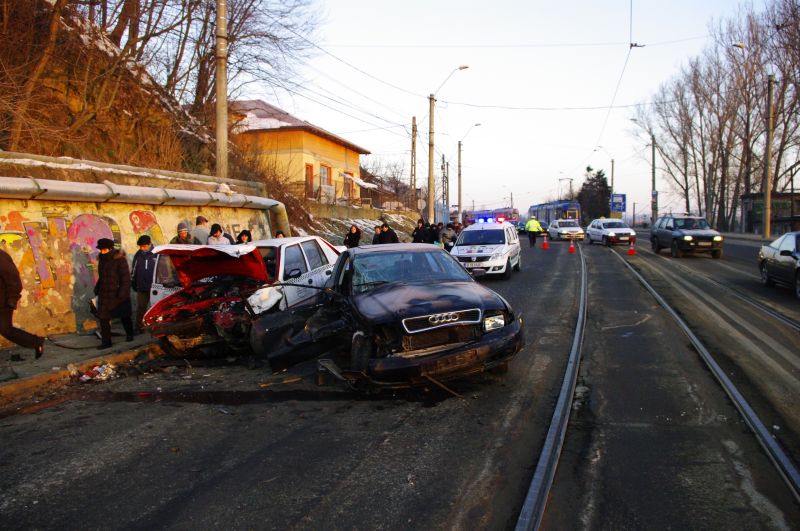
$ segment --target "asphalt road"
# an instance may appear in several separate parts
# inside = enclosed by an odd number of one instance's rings
[[[51,401],[0,420],[0,528],[158,529],[162,528],[355,529],[502,529],[514,526],[550,420],[570,346],[576,316],[580,260],[559,241],[548,250],[524,248],[523,269],[509,280],[481,280],[523,312],[528,343],[503,376],[483,375],[450,385],[463,399],[435,389],[362,396],[337,387],[316,388],[312,363],[275,376],[232,360],[213,363],[198,360],[101,384],[74,388]],[[578,390],[564,452],[544,521],[546,528],[794,528],[800,520],[800,510],[728,400],[677,329],[607,248],[584,245],[589,267],[589,314]],[[666,290],[683,315],[707,338],[713,338],[715,352],[737,351],[725,365],[781,430],[775,434],[791,442],[796,428],[791,412],[793,361],[775,358],[764,339],[750,336],[769,323],[755,322],[746,339],[761,349],[757,357],[739,350],[735,339],[725,336],[736,316],[723,317],[709,309],[740,309],[729,295],[714,292],[705,280],[670,270],[671,259],[649,255],[641,249],[631,262]],[[687,258],[680,263],[704,274],[725,275],[726,282],[749,288],[746,260],[727,250],[724,259]],[[770,385],[769,358],[788,374],[780,386]],[[778,288],[760,294],[771,304],[790,307]],[[748,356],[763,363],[740,364]]]
[[[450,385],[463,399],[436,389],[363,397],[339,388],[315,388],[312,364],[277,376],[235,365],[220,367],[174,367],[165,372],[123,379],[75,391],[37,410],[0,419],[0,528],[114,528],[137,529],[172,528],[367,529],[506,528],[516,521],[552,412],[570,344],[576,311],[580,261],[562,248],[557,252],[525,249],[522,270],[509,281],[485,280],[524,314],[528,346],[513,361],[508,375],[484,375]]]

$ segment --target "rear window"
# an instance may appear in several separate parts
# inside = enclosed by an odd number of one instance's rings
[[[285,248],[284,253],[284,280],[287,279],[289,274],[294,270],[299,269],[301,274],[305,274],[308,270],[299,245],[292,245]]]
[[[166,255],[158,255],[155,278],[154,282],[165,287],[181,287],[181,283],[178,276],[176,269],[173,264],[170,256]]]
[[[327,259],[320,248],[318,244],[314,239],[300,243],[305,253],[309,263],[310,269],[313,270],[328,264]]]
[[[505,243],[505,232],[501,229],[494,229],[490,230],[481,230],[463,231],[460,235],[456,244],[457,245],[496,245]]]

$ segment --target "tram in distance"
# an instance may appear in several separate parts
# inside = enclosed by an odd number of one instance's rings
[[[574,219],[580,223],[581,217],[581,210],[579,202],[572,200],[559,200],[530,206],[528,210],[528,219],[533,216],[540,222],[545,222],[549,225],[553,221],[563,219]]]

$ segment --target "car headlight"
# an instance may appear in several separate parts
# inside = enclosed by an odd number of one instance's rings
[[[502,258],[503,254],[502,251],[498,251],[498,252],[493,253],[491,257],[492,260],[496,260]]]
[[[630,236],[635,236],[636,234],[634,230],[631,230],[629,233]]]
[[[692,241],[693,239],[694,238],[690,235],[684,235],[683,238],[683,240],[688,241]]]
[[[608,235],[610,237],[614,237],[617,235],[613,232],[609,232]]]
[[[714,236],[713,241],[717,241],[718,242],[723,240],[723,237],[720,235],[716,235],[718,236]]]
[[[484,331],[487,332],[497,329],[499,329],[505,326],[505,317],[502,313],[501,315],[488,316],[484,318],[483,325]]]

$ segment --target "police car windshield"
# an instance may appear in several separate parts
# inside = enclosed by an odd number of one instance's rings
[[[456,244],[457,245],[501,245],[505,243],[505,232],[501,229],[492,229],[490,230],[468,230],[462,231]]]
[[[577,222],[578,221],[570,220],[563,220],[559,221],[559,227],[577,227],[579,226]]]
[[[627,226],[622,222],[616,221],[614,222],[609,222],[603,223],[603,227],[607,229],[623,228],[627,228]]]

